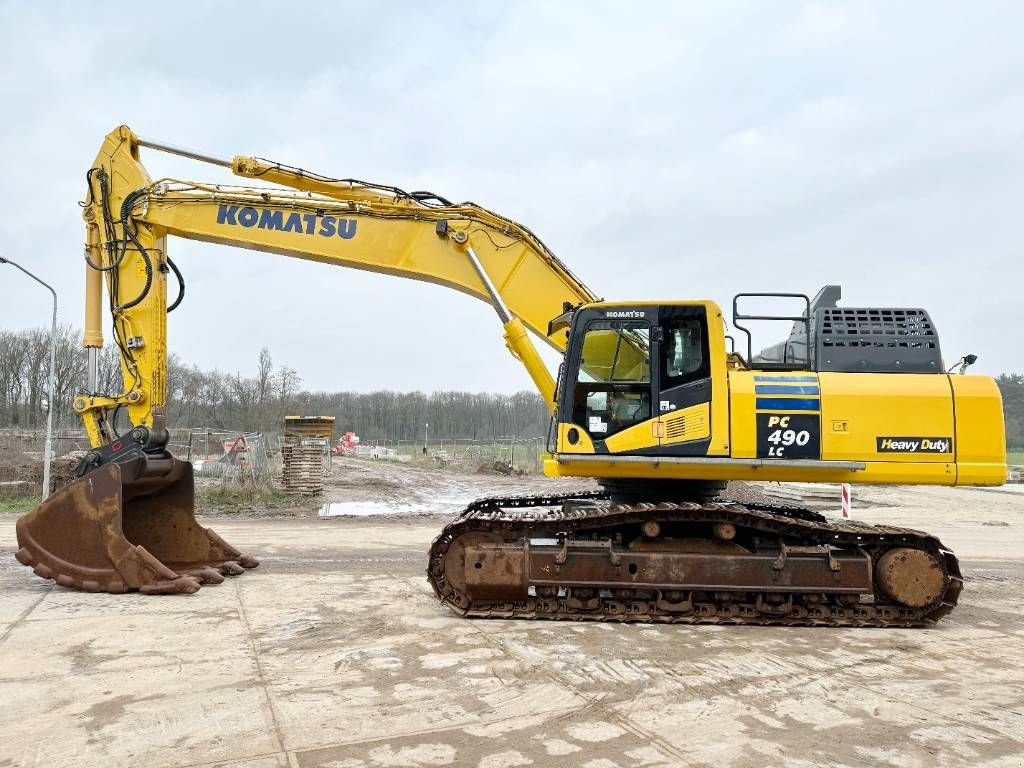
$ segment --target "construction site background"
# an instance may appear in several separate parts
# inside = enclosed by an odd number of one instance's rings
[[[476,440],[471,438],[416,440],[385,439],[361,440],[349,456],[334,455],[332,461],[343,462],[348,459],[408,463],[417,467],[474,474],[540,474],[541,457],[545,450],[545,439],[539,436],[525,437],[506,436],[495,440]],[[284,441],[281,432],[246,432],[238,429],[202,428],[171,428],[169,448],[175,456],[192,462],[198,479],[206,478],[242,484],[260,484],[270,487],[281,485]],[[2,428],[0,432],[0,499],[37,498],[42,489],[44,429]],[[89,448],[88,439],[82,429],[58,429],[53,434],[53,489],[61,487],[71,480],[79,460]],[[330,469],[329,461],[325,466],[325,475]]]

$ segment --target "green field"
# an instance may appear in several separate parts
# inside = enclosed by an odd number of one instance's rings
[[[1007,463],[1011,465],[1024,465],[1024,451],[1020,451],[1014,452],[1010,451],[1007,456]]]
[[[40,499],[38,495],[34,495],[30,497],[18,497],[14,498],[0,499],[0,514],[8,513],[23,514],[28,512],[35,508],[40,503]]]

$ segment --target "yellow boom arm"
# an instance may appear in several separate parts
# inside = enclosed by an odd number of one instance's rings
[[[508,348],[523,364],[547,404],[553,408],[555,383],[528,336],[528,328],[561,352],[565,347],[565,331],[548,334],[550,320],[564,312],[564,304],[578,305],[597,301],[593,293],[526,227],[471,203],[452,204],[435,196],[349,180],[333,180],[256,158],[237,157],[230,162],[144,142],[123,125],[107,135],[89,176],[89,192],[83,213],[87,231],[85,346],[93,350],[104,344],[100,325],[103,277],[107,283],[116,342],[121,349],[125,391],[117,396],[99,395],[91,371],[88,391],[73,403],[82,415],[94,446],[109,442],[105,417],[113,408],[126,407],[133,424],[161,429],[166,395],[166,349],[167,275],[177,269],[167,256],[167,234],[442,284],[489,302],[500,316]],[[139,146],[153,146],[231,167],[235,173],[288,186],[293,190],[215,185],[165,179],[153,183],[139,159]]]

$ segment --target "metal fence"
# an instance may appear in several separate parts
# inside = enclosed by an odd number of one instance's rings
[[[193,462],[197,475],[241,479],[264,479],[278,476],[280,469],[280,436],[275,434],[254,433],[210,428],[176,428],[170,430],[168,448],[177,458]],[[34,467],[41,467],[44,456],[45,430],[0,429],[0,481],[31,477],[35,481]],[[53,457],[61,466],[72,465],[90,449],[90,443],[83,429],[55,430],[52,440]]]
[[[168,448],[175,457],[192,462],[197,476],[245,480],[267,480],[277,476],[280,471],[280,435],[273,434],[205,428],[169,429],[170,437]]]
[[[36,429],[0,428],[0,462],[9,463],[19,463],[23,461],[42,461],[45,438],[45,429]],[[52,437],[52,454],[57,457],[79,451],[87,451],[90,446],[84,430],[76,429],[54,430]]]

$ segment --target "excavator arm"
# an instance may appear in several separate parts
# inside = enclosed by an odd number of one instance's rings
[[[86,302],[84,342],[89,358],[87,386],[72,404],[83,419],[92,448],[79,467],[80,480],[66,486],[17,522],[18,560],[59,585],[93,591],[191,592],[258,564],[195,520],[192,466],[167,452],[167,316],[184,298],[185,280],[167,252],[169,235],[443,284],[490,303],[499,317],[508,349],[521,361],[547,405],[555,410],[555,383],[528,334],[533,333],[561,352],[567,344],[565,325],[550,322],[570,309],[597,299],[534,234],[518,223],[471,203],[453,204],[435,195],[350,180],[335,180],[255,158],[238,157],[230,161],[143,141],[123,125],[107,135],[90,171],[83,215],[86,226]],[[244,187],[150,178],[138,155],[143,145],[231,168],[237,175],[280,185]],[[114,341],[119,349],[124,387],[120,393],[98,393],[97,355],[104,342],[102,328],[104,285]],[[117,432],[118,413],[127,412],[130,430]],[[173,275],[179,285],[174,299],[168,304],[168,282]]]
[[[92,351],[101,347],[102,281],[105,276],[115,340],[121,352],[125,390],[118,395],[98,394],[94,377],[73,405],[83,416],[93,447],[111,443],[110,415],[125,408],[132,424],[160,432],[166,400],[166,314],[180,302],[179,296],[168,307],[168,279],[173,271],[183,289],[181,274],[168,255],[167,235],[267,252],[445,285],[490,303],[499,316],[510,352],[522,362],[545,402],[553,409],[555,383],[527,334],[528,329],[561,352],[567,343],[564,330],[551,331],[550,321],[570,307],[597,301],[593,293],[526,227],[472,203],[452,204],[439,196],[350,180],[334,180],[257,158],[237,157],[229,162],[141,140],[123,125],[108,135],[88,176],[89,188],[84,211],[87,232],[85,345]],[[157,147],[231,167],[236,174],[288,186],[292,189],[216,185],[166,179],[153,182],[139,160],[139,146]]]

